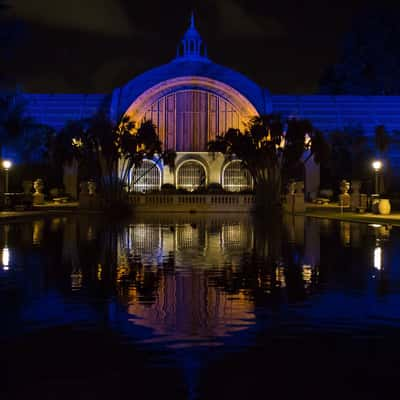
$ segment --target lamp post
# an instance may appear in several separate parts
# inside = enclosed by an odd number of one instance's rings
[[[5,193],[8,193],[8,172],[9,170],[12,166],[12,162],[9,160],[3,160],[2,165],[5,171]]]
[[[372,166],[375,172],[375,193],[378,194],[379,194],[379,188],[380,190],[379,183],[379,174],[381,170],[383,165],[381,161],[379,160],[375,160],[372,162]]]

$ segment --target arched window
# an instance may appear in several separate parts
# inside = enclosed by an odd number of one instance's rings
[[[223,170],[222,179],[222,185],[224,189],[233,192],[239,192],[244,190],[248,190],[252,188],[252,178],[250,174],[247,169],[243,168],[240,160],[233,160],[227,164]]]
[[[139,168],[134,168],[132,172],[131,180],[131,184],[134,191],[139,192],[146,192],[155,190],[159,190],[161,186],[161,173],[159,168],[153,161],[149,160],[144,160],[142,164]]]
[[[180,152],[200,152],[207,151],[207,144],[210,140],[214,140],[217,134],[226,132],[230,128],[239,129],[241,118],[238,111],[229,101],[222,97],[204,90],[193,89],[177,90],[177,91],[162,97],[151,105],[144,115],[145,120],[151,120],[156,126],[160,139],[166,148],[173,149]]]
[[[177,172],[177,187],[185,189],[189,191],[193,191],[202,186],[205,186],[207,182],[205,181],[207,180],[205,167],[199,162],[194,160],[184,162],[178,169]]]

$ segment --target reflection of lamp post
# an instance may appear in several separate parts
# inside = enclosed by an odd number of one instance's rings
[[[5,271],[9,270],[10,258],[10,251],[8,247],[8,241],[9,225],[4,225],[4,246],[2,250],[1,260],[3,265],[3,270]]]
[[[2,163],[2,165],[5,171],[5,193],[8,193],[8,172],[12,165],[12,162],[9,160],[4,160]]]
[[[380,271],[382,268],[382,248],[377,243],[377,247],[374,248],[374,268]]]
[[[382,168],[382,163],[380,160],[376,160],[372,162],[372,166],[375,172],[375,193],[378,194],[379,194],[379,174]]]
[[[2,258],[3,270],[9,270],[10,256],[10,252],[8,248],[6,247],[5,246],[2,250]]]

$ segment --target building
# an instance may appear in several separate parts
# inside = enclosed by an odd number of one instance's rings
[[[50,95],[28,94],[29,113],[41,122],[60,130],[68,120],[92,116],[100,107],[106,107],[111,118],[116,120],[126,113],[139,122],[142,118],[151,119],[156,126],[164,146],[177,151],[176,169],[174,173],[160,165],[153,169],[154,161],[146,161],[136,177],[132,177],[136,190],[143,191],[161,188],[162,184],[168,183],[190,190],[202,185],[218,183],[228,190],[236,191],[251,188],[252,180],[248,173],[241,168],[239,159],[228,162],[222,155],[211,156],[206,149],[207,142],[230,127],[239,128],[252,116],[276,112],[285,116],[296,116],[310,119],[316,127],[325,132],[342,129],[348,126],[361,126],[371,138],[376,126],[382,124],[390,131],[400,129],[400,96],[380,96],[274,95],[238,72],[217,64],[208,58],[206,46],[197,30],[192,16],[190,24],[177,49],[176,57],[169,63],[150,70],[134,78],[124,86],[117,88],[110,94],[54,94]],[[319,185],[319,168],[310,160],[306,168],[306,193],[316,193]],[[70,171],[71,175],[66,181],[68,187],[77,186],[73,179],[74,171]],[[399,163],[394,151],[391,157],[395,165]],[[143,171],[152,170],[142,178]]]

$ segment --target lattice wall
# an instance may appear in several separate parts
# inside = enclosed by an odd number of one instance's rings
[[[207,142],[214,139],[217,134],[223,133],[229,128],[239,128],[240,121],[239,114],[229,102],[222,98],[206,91],[196,90],[182,90],[163,97],[156,102],[151,107],[145,114],[145,119],[151,119],[157,127],[161,140],[166,148],[175,149],[178,151],[207,151]]]

